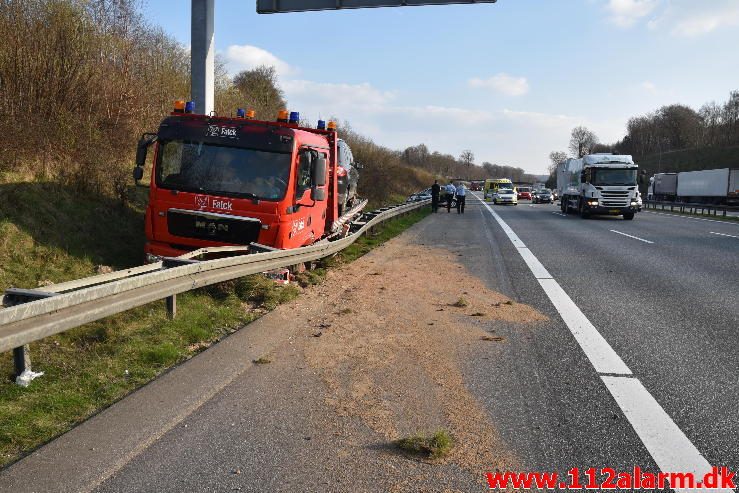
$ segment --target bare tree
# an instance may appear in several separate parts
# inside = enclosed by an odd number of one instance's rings
[[[463,163],[468,167],[472,166],[474,164],[474,160],[475,158],[473,153],[471,150],[467,149],[468,150],[463,150],[460,156],[459,160]]]
[[[584,126],[578,126],[572,130],[569,148],[572,154],[579,158],[590,153],[593,148],[599,141],[595,134]]]
[[[562,162],[566,160],[568,156],[565,152],[561,151],[553,151],[549,153],[550,164],[548,167],[548,171],[551,173],[556,170],[558,165]]]

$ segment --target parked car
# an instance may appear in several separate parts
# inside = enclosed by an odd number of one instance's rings
[[[430,200],[432,197],[431,192],[431,188],[415,193],[411,195],[407,198],[406,202],[413,202],[426,200]]]
[[[532,197],[532,203],[553,203],[552,191],[548,189],[540,189],[535,191]]]
[[[339,213],[342,214],[352,208],[357,200],[357,187],[359,176],[359,170],[363,167],[354,161],[353,153],[347,143],[340,138],[337,143],[339,169],[337,182],[339,198]]]
[[[498,204],[507,204],[518,205],[518,198],[516,193],[513,189],[507,188],[498,188],[493,195],[493,203],[497,205]]]

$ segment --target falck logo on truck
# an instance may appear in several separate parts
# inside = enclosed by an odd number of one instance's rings
[[[199,208],[200,209],[209,207],[209,197],[206,195],[196,195],[195,198],[195,207]]]
[[[305,221],[304,219],[300,219],[298,220],[294,220],[292,223],[292,234],[295,235],[299,232],[303,230],[305,227]]]
[[[206,131],[206,137],[214,137],[237,138],[237,127],[230,127],[208,124]]]
[[[211,204],[211,200],[210,196],[204,195],[195,195],[195,208],[202,209],[211,207],[217,209],[231,211],[233,210],[233,202],[228,200],[220,199],[213,199]]]

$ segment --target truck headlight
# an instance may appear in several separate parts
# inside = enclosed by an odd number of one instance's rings
[[[631,201],[631,206],[636,206],[637,204],[638,203],[634,200]]]
[[[161,261],[163,257],[149,253],[146,253],[146,262],[147,264],[151,263],[155,263]]]
[[[598,201],[596,200],[588,200],[587,203],[590,206],[598,206]]]

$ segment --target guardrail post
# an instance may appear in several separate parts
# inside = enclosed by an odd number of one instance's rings
[[[171,320],[176,317],[177,306],[176,297],[176,293],[166,298],[167,317]]]
[[[16,378],[20,377],[25,371],[30,371],[31,367],[30,350],[28,345],[24,345],[13,349],[14,365]]]

